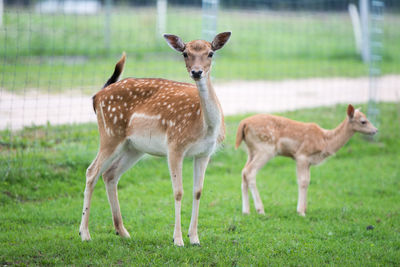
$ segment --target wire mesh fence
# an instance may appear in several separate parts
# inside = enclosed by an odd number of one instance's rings
[[[250,112],[273,112],[346,103],[367,103],[370,96],[369,64],[363,61],[357,51],[353,25],[348,12],[348,1],[338,0],[270,1],[167,1],[135,2],[55,1],[25,2],[20,5],[12,5],[6,0],[0,28],[0,101],[1,161],[0,172],[3,179],[17,170],[26,172],[12,175],[27,175],[33,166],[21,166],[20,157],[31,157],[35,162],[35,155],[60,146],[74,146],[74,140],[87,138],[87,151],[67,156],[81,158],[94,154],[97,145],[95,124],[81,124],[95,121],[90,96],[98,91],[112,72],[115,63],[124,50],[128,56],[124,77],[159,77],[182,81],[191,82],[180,55],[170,50],[160,34],[164,31],[178,35],[185,41],[202,38],[210,41],[215,32],[232,31],[232,37],[228,46],[217,53],[212,73],[217,93],[226,115]],[[380,71],[376,86],[375,101],[397,101],[400,82],[400,48],[400,17],[396,11],[397,3],[388,1],[380,24],[376,31],[381,31],[381,61],[373,63]]]

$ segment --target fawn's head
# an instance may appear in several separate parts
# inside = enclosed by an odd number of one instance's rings
[[[199,80],[202,78],[207,76],[211,68],[211,64],[213,55],[215,51],[221,49],[229,39],[232,33],[228,32],[224,32],[215,36],[214,40],[211,43],[203,40],[196,40],[186,43],[183,42],[180,37],[174,35],[164,34],[164,38],[165,38],[170,47],[182,53],[185,61],[187,70],[192,78],[195,80]]]
[[[353,131],[358,132],[365,134],[373,135],[377,133],[378,129],[369,121],[364,113],[363,113],[358,109],[354,109],[354,107],[350,104],[349,104],[347,109],[347,113],[349,120],[350,127],[351,127]]]

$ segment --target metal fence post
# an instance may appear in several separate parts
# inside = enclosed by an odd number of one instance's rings
[[[111,20],[112,4],[112,0],[105,0],[105,16],[104,35],[104,44],[106,53],[108,53],[110,52],[110,48],[111,30]]]
[[[202,37],[203,39],[208,41],[212,41],[212,38],[216,35],[217,21],[218,10],[219,0],[202,0]]]
[[[157,21],[156,38],[157,40],[160,39],[163,34],[166,33],[167,15],[167,0],[157,0]]]
[[[4,7],[3,0],[0,0],[0,28],[3,24],[3,15]]]
[[[369,96],[368,109],[367,114],[369,119],[375,126],[379,127],[379,122],[378,118],[379,114],[379,108],[377,107],[378,95],[378,79],[381,73],[380,68],[380,63],[382,60],[382,50],[383,26],[382,28],[384,3],[380,0],[371,0],[370,12],[371,16],[370,22],[369,41],[370,45],[369,50],[370,55],[369,58],[369,75],[370,79],[369,86]]]
[[[369,1],[371,0],[359,0],[360,10],[361,29],[362,35],[362,58],[365,63],[369,62],[370,60],[370,51],[369,22]]]

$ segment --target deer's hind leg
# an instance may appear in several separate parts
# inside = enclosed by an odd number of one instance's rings
[[[115,141],[114,142],[110,142],[105,145],[100,145],[100,148],[96,157],[88,168],[86,172],[86,184],[84,194],[84,201],[83,205],[82,218],[80,226],[79,234],[81,235],[82,241],[90,240],[89,227],[88,229],[91,200],[94,188],[96,184],[101,173],[109,167],[112,162],[118,155],[118,153],[121,148],[120,142]]]
[[[254,202],[256,210],[259,214],[265,214],[263,205],[257,188],[256,181],[256,176],[258,172],[268,161],[274,157],[274,152],[273,147],[269,147],[258,148],[249,152],[249,157],[248,161],[242,171],[242,181],[243,213],[248,214],[250,211],[249,207],[248,192],[248,188],[250,188]]]
[[[124,226],[120,210],[120,208],[117,189],[119,180],[122,174],[126,171],[140,159],[143,155],[143,153],[133,149],[129,148],[125,148],[121,153],[112,163],[109,167],[103,174],[103,179],[105,184],[109,202],[112,214],[114,227],[117,235],[128,238],[130,237],[129,233]]]
[[[251,162],[252,158],[251,151],[249,151],[248,158],[246,163],[242,171],[242,181],[241,185],[242,195],[242,210],[243,214],[249,214],[250,212],[250,208],[248,190],[248,183],[245,171],[246,170],[249,163]]]

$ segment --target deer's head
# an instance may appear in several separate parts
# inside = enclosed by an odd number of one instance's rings
[[[181,52],[184,58],[186,65],[187,70],[192,78],[197,81],[202,78],[207,76],[211,68],[212,59],[214,52],[222,48],[229,39],[231,35],[231,32],[224,32],[215,36],[214,40],[211,43],[203,40],[196,40],[186,43],[183,42],[180,37],[176,36],[177,35],[164,34],[164,37],[171,48],[175,49],[176,51]]]
[[[365,134],[373,135],[377,133],[378,129],[369,121],[364,113],[363,113],[358,109],[354,109],[354,107],[350,104],[349,103],[347,110],[347,115],[349,119],[349,123],[352,130],[356,132],[359,132]]]

